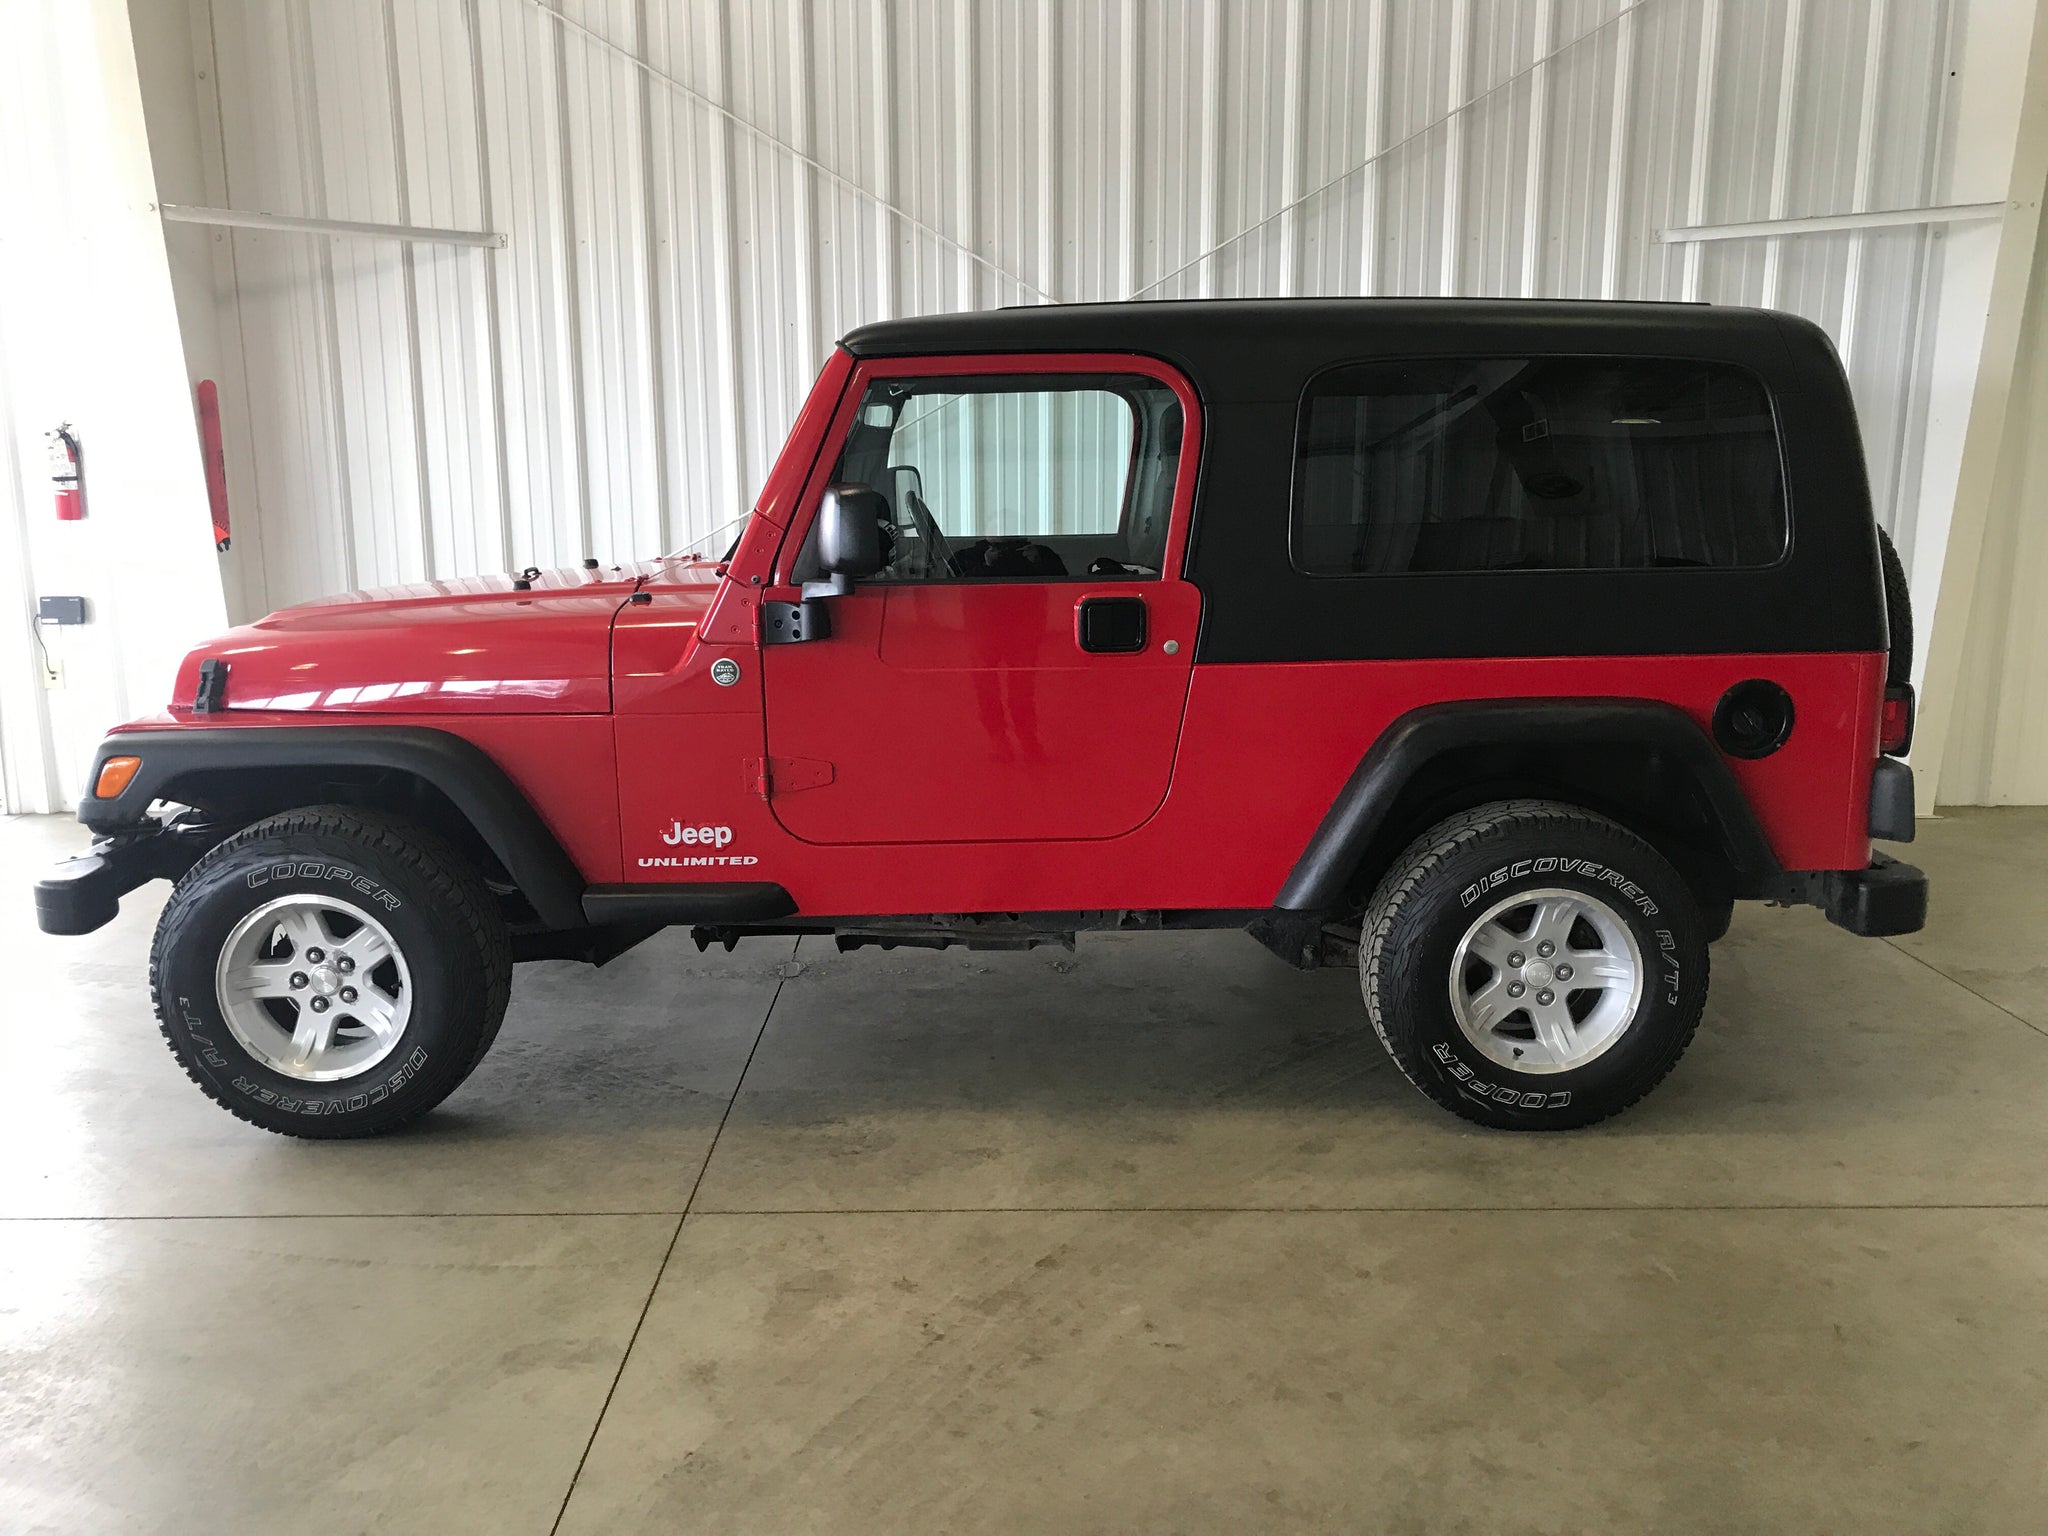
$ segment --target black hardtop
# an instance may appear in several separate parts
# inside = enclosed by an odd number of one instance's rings
[[[1128,352],[1160,358],[1183,369],[1207,401],[1294,398],[1310,374],[1343,362],[1386,356],[1563,354],[1672,356],[1740,362],[1766,377],[1776,390],[1840,386],[1840,368],[1826,334],[1804,318],[1767,310],[1688,303],[1598,300],[1403,298],[1263,298],[1040,305],[879,321],[851,330],[841,344],[858,357],[1085,351]]]
[[[1807,319],[1769,310],[1693,304],[1604,301],[1408,298],[1296,298],[1053,305],[898,319],[856,328],[842,343],[859,358],[1048,352],[1134,353],[1168,361],[1188,375],[1204,405],[1193,536],[1184,573],[1205,592],[1197,661],[1253,662],[1509,656],[1876,651],[1886,646],[1882,583],[1862,447],[1847,381],[1827,333]],[[1785,557],[1766,568],[1563,570],[1413,575],[1309,575],[1291,563],[1287,537],[1303,397],[1313,377],[1346,364],[1411,357],[1662,356],[1734,364],[1755,373],[1771,393],[1793,530]]]

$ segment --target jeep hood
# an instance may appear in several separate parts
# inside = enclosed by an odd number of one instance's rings
[[[219,659],[229,667],[222,708],[232,711],[344,713],[354,715],[605,713],[611,706],[611,625],[635,589],[652,579],[676,597],[700,591],[707,606],[717,581],[712,568],[702,562],[665,560],[624,567],[455,578],[342,594],[280,610],[191,651],[180,668],[170,708],[181,718],[192,711],[202,660]]]

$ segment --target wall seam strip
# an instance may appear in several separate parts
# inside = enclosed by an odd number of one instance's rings
[[[486,259],[483,265],[484,329],[493,443],[492,469],[496,480],[498,560],[505,565],[512,565],[511,487],[499,281],[496,261]],[[486,228],[495,228],[495,193],[489,145],[489,118],[485,97],[479,0],[463,0],[462,8],[470,69],[472,115],[474,120],[480,221]]]
[[[1582,45],[1653,0],[1629,0],[1621,8],[1562,45],[1492,85],[1449,112],[1431,120],[1244,227],[1211,249],[1204,251],[1128,293],[1131,298],[1139,298],[1282,217],[1298,207],[1432,133],[1454,115],[1468,112],[1482,105],[1537,68]]]
[[[428,443],[421,336],[421,317],[414,247],[408,242],[400,245],[401,296],[406,324],[406,359],[412,394],[411,424],[415,462],[415,518],[422,575],[430,581],[437,574],[432,489],[432,466]],[[402,221],[410,222],[413,217],[396,27],[395,0],[384,0],[383,24],[394,182]]]

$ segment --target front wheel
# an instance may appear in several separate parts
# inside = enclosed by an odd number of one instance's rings
[[[317,807],[280,814],[245,829],[213,849],[178,883],[159,921],[151,958],[152,993],[163,1034],[182,1066],[208,1095],[236,1115],[274,1132],[309,1137],[356,1137],[388,1131],[428,1111],[464,1080],[492,1042],[508,1002],[512,958],[505,926],[487,886],[455,853],[425,830],[377,814],[344,807]]]
[[[1613,821],[1576,807],[1544,801],[1505,801],[1448,818],[1399,855],[1366,908],[1360,944],[1361,983],[1369,1018],[1409,1081],[1439,1104],[1480,1125],[1519,1130],[1568,1129],[1595,1123],[1631,1106],[1667,1075],[1689,1044],[1702,1012],[1708,984],[1707,927],[1684,880],[1655,849]]]

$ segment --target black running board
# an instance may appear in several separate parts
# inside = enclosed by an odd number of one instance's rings
[[[671,924],[722,924],[770,921],[795,915],[798,906],[785,888],[773,882],[701,882],[592,885],[586,888],[581,901],[586,920],[593,924],[652,922]]]

